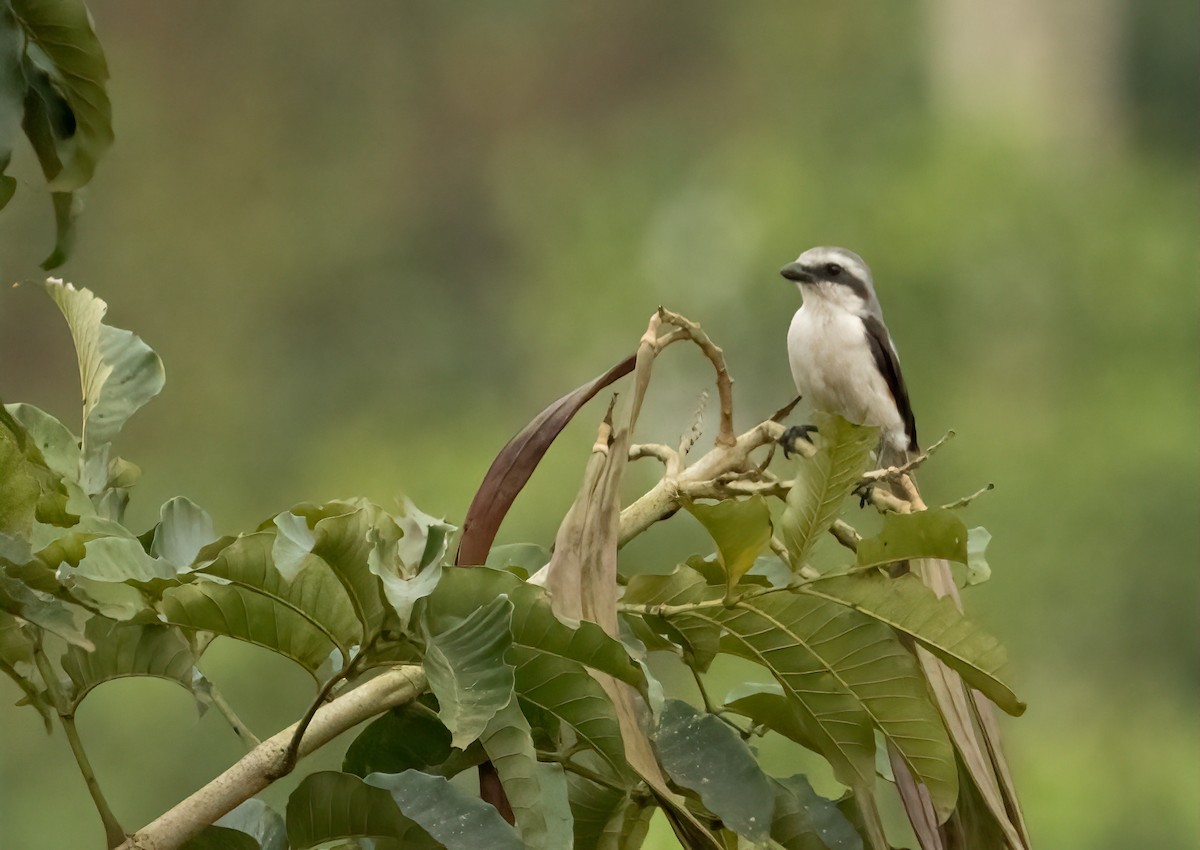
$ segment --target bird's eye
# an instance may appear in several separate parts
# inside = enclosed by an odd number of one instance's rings
[[[842,266],[835,263],[830,263],[825,265],[825,271],[828,276],[832,278],[839,276],[843,270]]]

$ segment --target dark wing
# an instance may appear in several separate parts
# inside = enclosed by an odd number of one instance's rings
[[[899,363],[887,331],[882,322],[877,316],[867,315],[863,319],[867,337],[876,364],[885,379],[898,408],[901,417],[905,424],[906,432],[909,439],[909,451],[918,451],[915,420],[906,386],[902,374]]]

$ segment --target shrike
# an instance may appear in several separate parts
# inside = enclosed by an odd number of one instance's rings
[[[790,366],[798,392],[818,411],[836,414],[855,424],[881,427],[880,465],[892,465],[903,462],[910,452],[918,451],[915,421],[896,351],[884,321],[869,268],[857,254],[839,247],[814,247],[780,270],[783,277],[796,282],[804,302],[792,320],[787,339]],[[784,435],[785,447],[798,435],[805,436],[812,426],[798,426]]]

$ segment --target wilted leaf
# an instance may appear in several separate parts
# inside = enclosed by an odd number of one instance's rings
[[[774,808],[774,797],[769,783],[744,741],[727,725],[715,716],[698,711],[680,700],[667,700],[655,736],[655,746],[664,769],[676,783],[697,793],[706,807],[720,818],[728,828],[756,843],[764,842],[771,827]]]
[[[840,417],[819,415],[816,420],[820,433],[819,450],[812,458],[803,459],[798,463],[795,483],[787,496],[787,506],[778,523],[779,533],[791,556],[793,569],[797,569],[807,562],[817,542],[830,527],[845,499],[854,488],[869,464],[871,453],[878,443],[880,429],[850,424]]]
[[[462,748],[478,738],[496,713],[508,703],[513,693],[514,671],[505,659],[512,642],[512,624],[513,605],[507,596],[500,596],[452,627],[437,634],[426,633],[426,652],[424,664],[430,687],[439,702],[439,717],[452,734],[452,745]]]
[[[191,692],[195,661],[190,646],[177,631],[166,626],[121,623],[94,616],[86,624],[85,635],[96,647],[90,652],[76,646],[69,647],[61,664],[75,687],[69,704],[72,710],[98,685],[119,678],[137,676],[148,676],[173,681]]]
[[[714,505],[691,503],[685,505],[688,511],[702,523],[717,545],[719,560],[726,574],[728,587],[733,588],[754,564],[757,557],[770,542],[772,531],[771,516],[765,500],[760,494],[743,500],[723,500]]]
[[[877,535],[861,540],[858,545],[857,562],[859,566],[878,566],[897,561],[919,559],[944,559],[967,564],[967,528],[954,512],[942,509],[931,509],[909,514],[885,513],[882,528]]]
[[[598,392],[634,369],[635,357],[630,356],[599,377],[562,397],[549,406],[507,443],[492,463],[477,491],[467,512],[455,560],[455,565],[475,565],[484,563],[500,525],[512,504],[553,441],[580,408]]]
[[[391,796],[401,813],[414,821],[448,850],[522,850],[522,844],[516,833],[503,819],[494,807],[474,796],[469,796],[450,784],[446,779],[409,770],[399,774],[372,774],[365,779],[368,784],[385,789]]]
[[[893,579],[874,573],[861,573],[857,575],[820,580],[805,586],[801,592],[846,605],[868,615],[911,637],[960,674],[971,685],[985,694],[1008,713],[1018,717],[1026,707],[998,677],[1008,663],[1006,653],[1000,642],[968,620],[950,598],[937,596],[912,575],[906,575]]]
[[[863,844],[861,837],[834,801],[826,799],[815,793],[805,775],[797,775],[784,779],[770,779],[775,795],[775,814],[771,829],[771,838],[787,850],[862,850]]]
[[[133,413],[161,391],[164,380],[164,370],[159,356],[134,334],[102,323],[108,305],[86,289],[79,289],[51,278],[45,287],[65,317],[76,347],[84,403],[83,412],[82,451],[84,468],[79,481],[88,494],[98,494],[108,486],[108,447]]]
[[[192,564],[201,550],[216,539],[211,518],[204,510],[187,498],[180,496],[170,500],[163,505],[160,512],[160,521],[154,532],[151,553],[166,560],[177,567],[185,567]]]
[[[366,783],[361,779],[350,774],[330,771],[320,771],[307,776],[289,797],[286,814],[287,838],[293,850],[307,850],[341,838],[364,837],[397,839],[404,850],[430,850],[440,846],[416,823],[403,815],[387,790]],[[481,845],[474,850],[480,850],[488,845]]]

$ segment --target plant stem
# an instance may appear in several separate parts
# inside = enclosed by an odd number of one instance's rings
[[[36,640],[33,652],[35,663],[44,681],[63,728],[72,752],[104,827],[107,847],[114,848],[125,842],[126,834],[109,805],[100,787],[77,730],[73,712],[61,691],[58,678],[42,648],[40,638]]]
[[[209,681],[209,695],[215,708],[224,717],[248,751],[259,745],[261,741],[239,717],[214,684]]]
[[[557,753],[539,751],[537,755],[541,760],[554,762],[560,764],[564,769],[592,782],[623,793],[629,793],[631,789],[608,778],[597,772],[571,761],[569,757]]]

